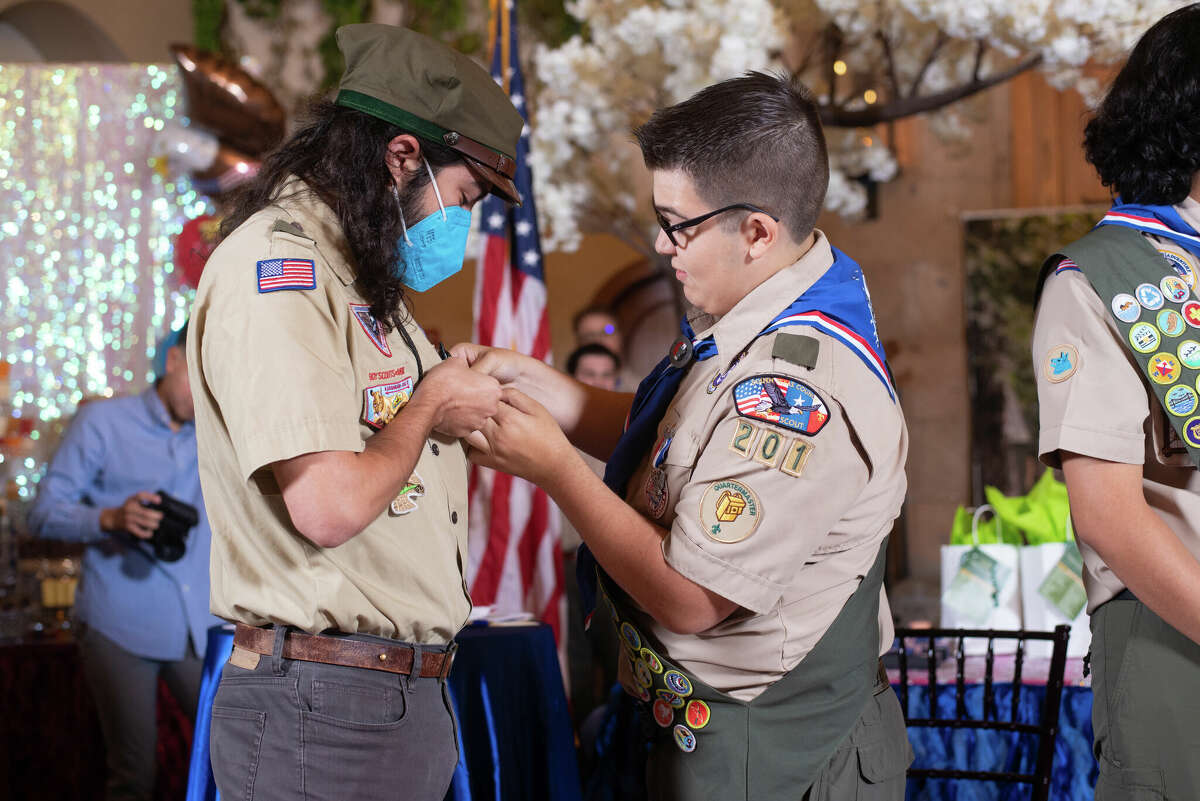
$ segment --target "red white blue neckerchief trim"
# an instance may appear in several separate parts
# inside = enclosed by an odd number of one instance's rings
[[[652,460],[652,466],[656,468],[660,467],[666,457],[673,440],[674,432],[667,432],[660,440],[655,449]]]
[[[1185,221],[1174,207],[1162,205],[1147,205],[1118,203],[1097,223],[1097,227],[1104,225],[1119,225],[1171,240],[1188,250],[1196,258],[1200,259],[1200,234],[1189,224]]]
[[[1055,268],[1055,275],[1056,275],[1069,271],[1076,271],[1081,272],[1081,270],[1075,262],[1067,258],[1063,258]]]

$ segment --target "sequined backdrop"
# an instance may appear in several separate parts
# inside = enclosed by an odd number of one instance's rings
[[[82,398],[139,392],[152,380],[151,364],[156,344],[168,330],[183,325],[192,291],[179,288],[171,263],[172,240],[187,219],[212,210],[207,200],[193,191],[186,178],[168,175],[157,152],[164,124],[182,118],[186,108],[174,65],[0,65],[0,268],[0,359],[9,363],[12,410],[4,410],[0,393],[0,416],[12,415],[0,479],[28,500],[63,428]],[[11,428],[29,427],[34,429],[14,447]]]

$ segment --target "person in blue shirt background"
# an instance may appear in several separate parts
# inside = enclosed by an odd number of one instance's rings
[[[106,799],[151,799],[155,777],[157,680],[161,675],[188,716],[195,714],[208,628],[220,622],[209,613],[209,563],[210,533],[199,481],[193,407],[184,348],[186,326],[164,341],[165,363],[155,384],[138,395],[90,402],[79,409],[40,484],[28,517],[31,532],[44,538],[85,543],[83,570],[75,607],[84,672],[96,704],[106,744],[108,773]],[[188,532],[184,556],[173,563],[156,559],[149,540],[162,519],[162,513],[146,506],[160,502],[159,489],[196,508],[200,522]]]

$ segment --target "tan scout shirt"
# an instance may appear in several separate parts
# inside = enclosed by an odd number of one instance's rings
[[[293,528],[270,464],[303,454],[336,450],[360,452],[374,431],[365,421],[387,421],[407,401],[418,379],[417,361],[397,330],[380,337],[355,286],[355,270],[335,215],[296,179],[286,184],[277,203],[253,215],[214,251],[202,276],[190,323],[188,362],[196,410],[200,474],[212,529],[211,608],[218,616],[254,625],[288,624],[310,632],[334,630],[426,643],[447,643],[466,621],[471,606],[462,573],[467,543],[467,463],[464,447],[455,439],[432,435],[404,492],[362,532],[337,548],[319,548]],[[317,288],[258,292],[257,261],[281,257],[314,261]],[[411,321],[406,326],[426,371],[441,360],[420,329]]]
[[[1200,476],[1182,444],[1178,442],[1162,407],[1122,339],[1106,299],[1101,299],[1081,272],[1071,270],[1047,278],[1036,315],[1032,345],[1038,392],[1040,425],[1039,452],[1041,461],[1052,468],[1061,468],[1061,450],[1114,462],[1143,465],[1143,484],[1146,500],[1195,556],[1200,559]],[[1087,544],[1079,540],[1089,612],[1122,591],[1126,586]],[[1076,368],[1065,378],[1054,376],[1047,361],[1065,345],[1071,345],[1079,352]],[[1194,276],[1200,273],[1194,257],[1168,240],[1146,235],[1152,244],[1191,264]],[[1190,198],[1175,208],[1188,223],[1200,229],[1200,204]],[[1177,342],[1198,332],[1191,328]],[[1169,274],[1166,260],[1163,275]]]
[[[754,337],[830,268],[834,258],[827,239],[818,231],[816,243],[799,261],[759,285],[714,325],[711,317],[695,321],[699,337],[714,335],[719,354],[691,367],[659,427],[659,436],[674,432],[664,463],[667,501],[653,484],[652,453],[633,475],[626,498],[637,510],[670,530],[662,545],[666,561],[684,576],[741,606],[729,619],[699,635],[676,635],[644,615],[638,622],[662,641],[670,658],[718,690],[749,701],[800,663],[830,625],[871,566],[901,507],[906,488],[905,465],[907,434],[901,410],[875,375],[846,346],[810,327],[783,329],[819,340],[819,356],[812,370],[771,356],[776,334]],[[738,416],[733,389],[740,381],[759,375],[780,375],[804,382],[824,400],[831,417],[811,438],[783,427]],[[893,637],[889,606],[881,589],[879,623],[881,653],[889,648]],[[754,508],[727,509],[726,487],[748,487]],[[715,377],[728,369],[726,377],[710,392]],[[726,526],[717,536],[711,534],[713,524]],[[717,523],[721,511],[732,523]]]

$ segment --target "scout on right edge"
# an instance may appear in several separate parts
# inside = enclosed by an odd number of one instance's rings
[[[1118,201],[1092,232],[1048,259],[1043,271],[1032,346],[1040,409],[1039,455],[1045,463],[1064,472],[1084,570],[1092,632],[1094,750],[1099,764],[1095,800],[1200,798],[1200,714],[1200,474],[1200,303],[1196,294],[1200,245],[1200,5],[1194,4],[1167,15],[1141,37],[1085,132],[1085,154]]]

